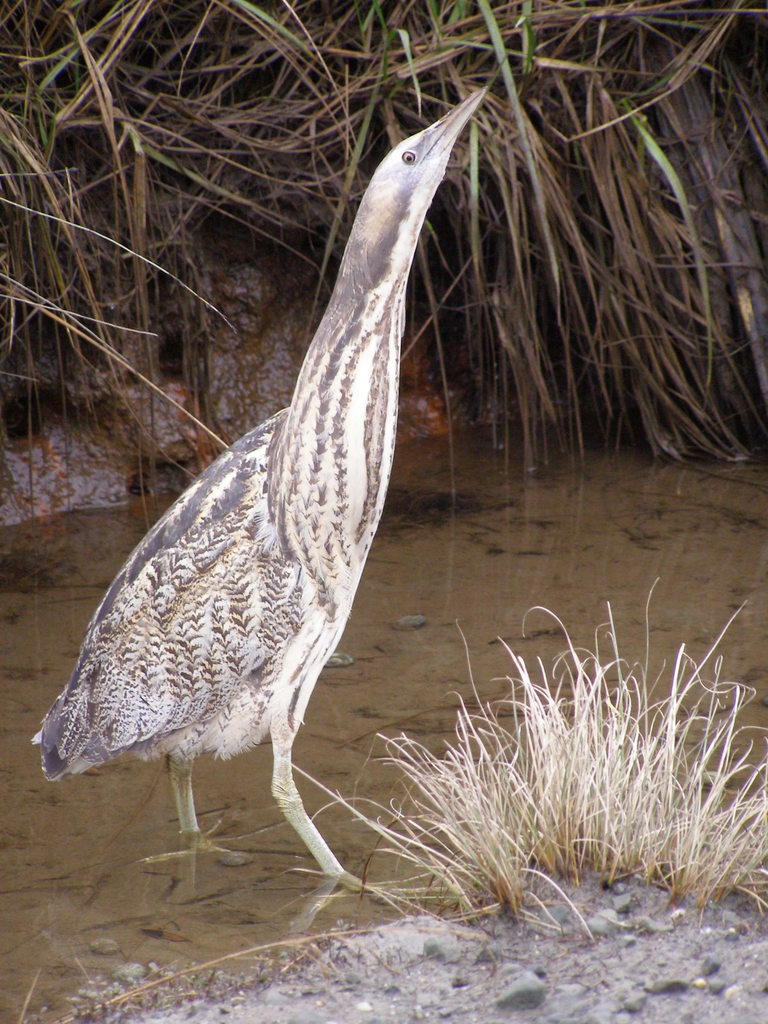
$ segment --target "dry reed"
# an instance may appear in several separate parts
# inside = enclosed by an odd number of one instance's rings
[[[548,439],[580,447],[585,422],[597,422],[606,440],[617,441],[641,431],[655,450],[677,458],[696,453],[738,459],[768,436],[768,286],[766,282],[766,19],[737,2],[722,10],[675,2],[589,3],[414,1],[387,7],[357,0],[334,6],[309,1],[266,6],[240,0],[200,3],[98,2],[0,6],[6,88],[0,109],[0,277],[0,355],[6,407],[15,402],[31,432],[49,405],[65,411],[85,395],[93,408],[124,392],[126,365],[157,381],[158,264],[192,284],[197,276],[194,241],[202,223],[213,215],[244,222],[253,233],[309,257],[322,275],[331,274],[367,176],[387,141],[416,130],[480,84],[493,87],[470,135],[466,172],[439,193],[418,265],[425,286],[413,332],[434,323],[435,353],[447,383],[460,373],[472,382],[474,413],[504,429],[511,413],[523,423],[527,461],[545,456]],[[205,415],[207,308],[188,295],[184,371]]]

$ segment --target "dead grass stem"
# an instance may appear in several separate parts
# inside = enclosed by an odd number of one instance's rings
[[[423,319],[440,317],[437,354],[447,391],[460,363],[474,385],[473,412],[501,424],[511,415],[523,422],[527,463],[545,455],[550,438],[579,449],[586,421],[596,422],[608,441],[630,437],[638,425],[657,453],[741,458],[768,438],[768,286],[763,272],[768,241],[751,183],[765,179],[768,145],[761,126],[767,106],[764,25],[738,1],[725,12],[670,3],[447,3],[382,5],[356,0],[333,8],[307,0],[273,7],[231,0],[216,3],[98,2],[49,5],[32,17],[28,5],[0,3],[7,86],[0,108],[0,280],[0,357],[6,394],[23,370],[28,404],[64,403],[80,374],[93,404],[123,388],[125,370],[108,353],[114,352],[157,383],[157,341],[151,338],[162,290],[159,266],[183,280],[196,280],[195,232],[212,215],[240,220],[256,235],[313,258],[322,276],[332,271],[368,175],[387,140],[416,130],[480,84],[492,87],[470,136],[468,171],[439,193],[429,219],[439,258],[418,260],[426,287]],[[189,339],[184,366],[195,395],[206,388],[205,362],[198,339]],[[205,338],[207,308],[189,294],[187,318]],[[73,324],[87,315],[102,349],[91,352]],[[59,389],[41,370],[50,351],[59,364]],[[141,344],[113,324],[143,332]],[[435,307],[435,297],[449,292],[450,306]]]
[[[405,796],[386,809],[359,815],[377,832],[383,849],[396,854],[411,872],[410,900],[426,899],[467,911],[492,904],[520,912],[543,877],[576,881],[589,869],[609,883],[624,874],[638,874],[668,890],[674,902],[690,896],[700,905],[734,891],[749,895],[761,909],[766,906],[768,843],[768,754],[754,750],[740,719],[751,691],[721,678],[722,659],[715,653],[723,634],[698,662],[680,645],[669,679],[648,679],[648,653],[642,662],[628,662],[621,653],[609,606],[609,622],[596,631],[594,650],[579,650],[565,633],[567,646],[548,673],[541,661],[532,675],[524,659],[507,648],[512,668],[507,699],[471,708],[461,701],[454,739],[439,755],[405,734],[387,741],[389,756],[402,774]],[[666,695],[652,696],[662,685]]]

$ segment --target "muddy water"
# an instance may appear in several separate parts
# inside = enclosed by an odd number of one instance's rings
[[[296,764],[343,794],[388,799],[394,778],[374,757],[382,752],[376,733],[405,730],[436,744],[451,731],[457,694],[471,694],[462,630],[476,685],[484,696],[503,694],[507,663],[500,636],[533,662],[538,654],[548,661],[563,645],[543,616],[530,618],[528,637],[521,636],[522,617],[531,605],[544,604],[559,612],[577,642],[588,644],[610,598],[625,655],[639,658],[643,648],[645,602],[652,583],[659,577],[651,608],[653,665],[669,658],[683,640],[699,656],[737,605],[748,602],[724,640],[726,675],[747,681],[759,691],[752,719],[768,719],[760,699],[768,693],[768,466],[662,466],[639,454],[589,454],[583,465],[558,457],[529,474],[492,453],[486,437],[461,440],[456,455],[457,510],[451,514],[444,443],[428,442],[400,447],[390,498],[341,647],[355,662],[323,672],[293,752]],[[31,1008],[56,1015],[68,1009],[67,994],[123,961],[185,964],[274,940],[306,927],[316,878],[296,870],[313,866],[269,797],[270,750],[262,747],[227,764],[203,758],[195,767],[196,802],[203,827],[215,826],[222,845],[253,855],[240,867],[227,866],[214,855],[147,863],[143,858],[177,848],[175,817],[169,785],[158,765],[126,761],[56,785],[44,782],[30,737],[71,670],[84,628],[97,600],[146,526],[139,509],[68,516],[0,533],[0,696],[2,702],[0,884],[0,1018],[15,1021],[32,986]],[[340,809],[322,812],[320,826],[344,864],[359,871],[374,842]],[[380,909],[345,898],[318,914],[314,926],[381,915]],[[326,803],[322,794],[304,779],[299,783],[312,813]],[[427,623],[419,630],[394,628],[399,618],[423,614]],[[104,939],[114,940],[120,953],[105,956],[94,951]]]

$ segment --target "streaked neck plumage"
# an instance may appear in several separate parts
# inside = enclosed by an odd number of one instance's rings
[[[331,618],[347,615],[383,507],[394,453],[399,379],[400,343],[404,327],[406,286],[423,220],[442,177],[455,139],[483,96],[477,92],[439,121],[396,146],[377,168],[359,207],[330,302],[307,353],[287,415],[273,438],[270,462],[269,503],[279,542],[292,552],[316,587],[317,605]]]

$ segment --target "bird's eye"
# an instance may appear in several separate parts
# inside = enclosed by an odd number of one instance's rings
[[[405,164],[413,164],[416,160],[416,154],[412,151],[408,150],[403,152],[402,159]]]

